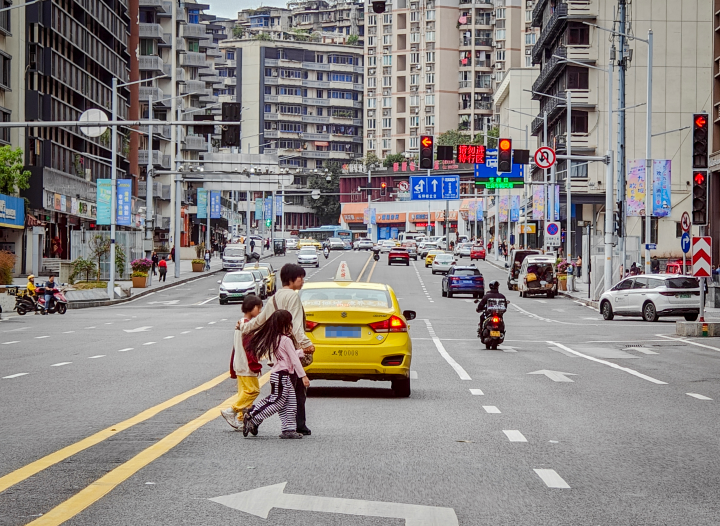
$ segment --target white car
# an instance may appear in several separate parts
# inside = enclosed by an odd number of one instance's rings
[[[299,250],[297,257],[297,264],[303,266],[311,266],[320,267],[319,262],[318,253],[315,247],[304,247]]]
[[[472,243],[458,243],[454,250],[454,254],[460,258],[465,257],[470,257],[470,253],[472,248]]]
[[[372,250],[372,249],[374,245],[372,241],[373,240],[371,240],[367,238],[361,238],[361,239],[355,241],[355,249],[358,250]]]
[[[286,243],[286,248],[292,250],[294,250],[298,248],[298,238],[290,237],[292,238],[287,238]]]
[[[229,303],[231,301],[243,301],[248,294],[254,294],[261,297],[260,283],[255,278],[254,273],[247,271],[227,272],[222,280],[218,280],[219,286],[219,302],[221,305]]]
[[[337,237],[330,237],[332,238],[328,238],[327,242],[330,249],[331,250],[343,250],[345,249],[345,245],[342,239]]]
[[[611,320],[616,316],[642,316],[645,321],[657,321],[660,316],[683,316],[688,321],[696,321],[699,315],[700,305],[700,286],[697,278],[690,276],[651,274],[629,277],[619,282],[611,289],[603,294],[600,299],[600,311],[605,320]]]
[[[438,272],[443,273],[447,273],[450,269],[452,265],[456,264],[455,257],[451,254],[444,254],[438,254],[434,259],[431,266],[432,274],[436,274]]]
[[[385,240],[380,243],[381,253],[388,252],[392,249],[396,248],[396,244],[394,240]]]

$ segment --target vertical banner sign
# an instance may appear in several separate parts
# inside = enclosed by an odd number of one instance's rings
[[[672,208],[671,197],[671,160],[653,160],[653,208],[652,215],[658,217],[669,217]]]
[[[272,213],[273,201],[272,197],[268,197],[265,199],[264,206],[264,219],[272,219]]]
[[[509,196],[501,196],[499,202],[499,222],[504,223],[508,222],[509,204]]]
[[[255,220],[257,221],[261,220],[263,213],[263,199],[261,198],[256,198],[255,201]]]
[[[117,225],[127,226],[131,226],[131,196],[132,180],[126,179],[116,179],[117,189],[116,195],[117,199],[117,204],[116,208],[117,212]]]
[[[221,193],[218,191],[210,191],[210,214],[211,219],[216,219],[221,218]]]
[[[532,214],[533,220],[540,220],[544,219],[545,215],[545,187],[540,185],[535,185],[533,188],[533,195],[532,200],[533,206],[533,210]]]
[[[646,163],[645,159],[636,159],[638,160],[628,161],[626,195],[626,203],[627,217],[640,217],[644,216],[646,187]]]
[[[483,200],[478,200],[476,204],[476,215],[475,217],[476,221],[483,221],[484,207],[484,205]]]
[[[472,221],[476,220],[476,204],[474,200],[471,200],[468,204],[468,221]]]
[[[520,204],[520,196],[518,195],[511,196],[510,217],[511,222],[519,222]]]
[[[547,216],[546,220],[551,221],[560,221],[560,185],[554,185],[555,198],[554,199],[554,207],[555,209],[554,218],[550,218],[551,212],[549,208],[549,203],[546,207],[547,211]],[[548,201],[549,199],[549,192],[553,190],[551,185],[548,190]]]
[[[276,195],[275,202],[275,212],[276,216],[282,216],[283,214],[283,196],[281,195]]]
[[[97,219],[96,223],[99,225],[110,225],[111,211],[111,200],[112,186],[111,188],[112,181],[109,179],[97,179]]]
[[[208,194],[206,189],[202,188],[197,189],[197,219],[207,219]]]
[[[367,225],[377,224],[376,223],[376,209],[374,208],[365,208],[364,210],[363,223]]]

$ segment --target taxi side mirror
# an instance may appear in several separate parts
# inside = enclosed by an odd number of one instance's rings
[[[414,320],[416,317],[416,312],[411,310],[407,310],[403,311],[403,316],[409,321]]]

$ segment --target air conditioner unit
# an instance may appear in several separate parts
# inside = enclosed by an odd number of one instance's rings
[[[368,50],[368,54],[371,55],[375,55],[375,49],[372,49],[372,48]]]
[[[530,55],[532,54],[532,50],[531,48],[527,48],[525,51],[525,55]]]
[[[496,69],[503,69],[503,67],[504,67],[502,62],[497,62],[495,66],[496,66]]]
[[[419,112],[419,108],[413,108],[413,112],[414,114],[418,114]]]
[[[169,238],[169,233],[159,233],[158,236],[160,240],[168,240]]]
[[[390,116],[390,110],[383,110],[383,116],[386,117]]]
[[[277,123],[273,122],[272,124],[271,122],[271,129],[277,129]]]
[[[391,95],[391,91],[389,90],[383,90],[383,96],[389,96]]]
[[[275,70],[273,70],[272,73],[272,77],[276,77],[278,76],[278,72]]]
[[[416,92],[418,91],[418,86],[411,86],[411,91]]]
[[[491,74],[490,76],[491,80],[495,80],[496,77],[495,74]]]
[[[390,54],[390,50],[386,48],[382,50],[384,55]]]

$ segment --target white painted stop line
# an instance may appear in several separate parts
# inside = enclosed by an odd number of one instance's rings
[[[543,481],[549,488],[568,489],[571,487],[559,476],[555,470],[551,469],[533,469]]]

